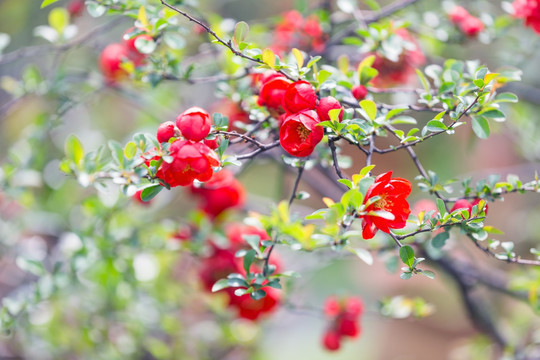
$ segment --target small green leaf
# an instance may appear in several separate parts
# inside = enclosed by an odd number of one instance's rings
[[[422,272],[421,270],[421,274],[431,279],[435,279],[435,273],[431,271],[427,270],[423,270]]]
[[[400,278],[406,280],[410,279],[412,276],[412,272],[405,272],[400,274]]]
[[[291,51],[294,56],[297,63],[298,69],[300,69],[303,67],[304,59],[304,58],[300,50],[293,48]]]
[[[239,21],[235,26],[233,36],[233,40],[237,46],[242,42],[244,41],[249,31],[249,26],[246,22],[242,21]]]
[[[245,271],[249,274],[250,272],[250,268],[255,258],[256,254],[255,250],[250,250],[244,255],[243,262],[243,266]]]
[[[216,292],[229,287],[228,280],[229,279],[220,279],[213,285],[211,290],[212,292]]]
[[[436,201],[437,208],[442,217],[446,212],[445,204],[443,200],[439,198],[437,198]]]
[[[77,165],[79,168],[84,155],[83,148],[81,142],[75,135],[71,135],[66,139],[65,150],[67,158]]]
[[[474,132],[477,136],[478,137],[482,139],[486,139],[490,136],[490,131],[489,124],[485,117],[481,116],[473,116],[472,119],[472,128]]]
[[[262,61],[266,64],[272,68],[275,66],[275,61],[276,61],[274,52],[271,49],[267,48],[263,50],[262,57]]]
[[[137,151],[137,147],[135,143],[132,141],[130,142],[128,142],[124,148],[124,155],[127,159],[131,159],[135,156]]]
[[[426,125],[427,130],[431,132],[437,132],[444,131],[448,129],[446,125],[441,121],[437,120],[430,120]]]
[[[360,105],[367,115],[371,121],[375,120],[375,119],[377,115],[377,107],[375,103],[373,101],[369,100],[361,100]]]
[[[430,87],[429,83],[422,72],[418,69],[415,69],[418,76],[426,92],[428,92],[430,91]]]
[[[264,290],[260,289],[260,290],[255,291],[250,294],[251,298],[254,300],[259,300],[265,297],[266,296],[266,292]]]
[[[432,240],[432,245],[433,247],[438,249],[442,248],[445,244],[449,237],[449,232],[445,231],[436,235]]]
[[[49,25],[53,28],[60,34],[62,34],[64,30],[69,23],[69,14],[66,8],[58,7],[51,10],[48,17]]]
[[[59,1],[60,0],[43,0],[42,5],[41,3],[41,8],[43,8]]]
[[[41,276],[46,274],[47,273],[42,263],[38,261],[24,258],[22,257],[17,257],[16,259],[16,263],[17,265],[20,269],[35,275],[37,276]]]
[[[414,251],[412,247],[408,245],[405,245],[401,247],[399,251],[400,257],[403,263],[410,267],[412,267],[412,266],[414,262],[415,255]]]
[[[163,190],[163,186],[156,184],[156,185],[145,188],[141,193],[141,200],[144,202],[148,202],[154,198],[157,194]]]

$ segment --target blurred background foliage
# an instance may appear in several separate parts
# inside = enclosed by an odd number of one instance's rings
[[[58,170],[68,134],[78,135],[85,149],[92,150],[111,139],[126,143],[136,131],[154,132],[158,125],[194,105],[210,109],[217,102],[215,84],[192,84],[170,81],[155,87],[136,81],[115,89],[104,85],[97,66],[98,53],[131,26],[134,20],[117,15],[95,18],[86,13],[70,21],[78,28],[74,40],[91,33],[83,44],[56,51],[34,33],[37,26],[47,24],[50,8],[40,9],[37,0],[1,0],[0,5],[0,33],[8,34],[11,40],[0,56],[0,162],[0,296],[4,302],[0,318],[5,331],[0,340],[0,358],[57,359],[328,359],[490,359],[499,356],[489,341],[472,327],[452,279],[441,274],[435,281],[420,277],[406,283],[384,266],[391,256],[377,257],[371,267],[352,256],[325,251],[311,254],[282,251],[286,267],[303,275],[288,285],[292,295],[276,313],[257,324],[231,317],[221,296],[202,292],[193,265],[196,259],[179,250],[183,245],[171,239],[186,216],[195,218],[193,197],[181,189],[161,193],[150,206],[145,207],[120,194],[114,185],[99,191],[84,187]],[[508,122],[496,125],[490,138],[479,141],[468,127],[460,127],[454,136],[441,137],[416,146],[426,168],[436,171],[442,179],[484,178],[490,173],[516,174],[525,179],[533,178],[540,156],[540,90],[538,36],[505,13],[499,1],[468,1],[466,6],[491,26],[479,39],[466,39],[449,24],[443,9],[452,3],[422,0],[400,13],[410,24],[430,62],[441,63],[447,58],[478,59],[493,69],[511,65],[523,69],[523,82],[508,87],[520,97],[520,103],[507,107]],[[538,343],[540,273],[489,259],[455,233],[448,244],[458,257],[480,262],[484,271],[496,276],[511,275],[510,286],[526,294],[518,300],[479,286],[474,295],[483,298],[505,333],[514,343]],[[367,308],[360,340],[347,343],[339,353],[327,354],[319,344],[325,322],[321,311],[324,298],[332,294],[353,294],[362,297]],[[540,207],[537,196],[507,195],[504,202],[491,203],[487,224],[496,226],[515,242],[520,254],[538,245]],[[268,30],[284,11],[292,9],[292,1],[200,0],[201,14],[218,14],[209,18],[212,25],[230,27],[231,19],[248,21],[252,36],[268,42]],[[269,213],[272,203],[288,198],[295,177],[282,164],[263,158],[245,167],[238,176],[249,192],[246,209]],[[182,20],[185,45],[176,51],[182,62],[200,62],[218,67],[211,58],[197,59],[197,53],[212,51],[205,37],[191,36],[191,25]],[[393,170],[395,175],[413,180],[417,173],[404,152],[374,157],[377,173]],[[293,210],[304,215],[323,205],[318,195],[293,206]],[[376,95],[387,103],[411,102],[407,94]],[[298,1],[293,5],[306,12],[317,7],[317,1]],[[364,159],[347,152],[353,158],[352,169],[361,169]],[[424,198],[415,187],[410,203]],[[316,195],[316,190],[302,182],[300,189]],[[14,59],[9,55],[24,48]],[[105,31],[94,31],[107,23]],[[62,0],[53,6],[66,6]]]

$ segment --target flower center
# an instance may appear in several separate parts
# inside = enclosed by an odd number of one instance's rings
[[[309,137],[311,131],[304,126],[303,127],[302,125],[297,127],[297,131],[301,139],[304,141]]]
[[[182,170],[182,173],[185,173],[193,169],[191,167],[189,164]]]
[[[386,198],[386,194],[383,195],[379,195],[382,197],[374,203],[374,207],[377,209],[382,210],[387,210],[391,208],[393,203]]]

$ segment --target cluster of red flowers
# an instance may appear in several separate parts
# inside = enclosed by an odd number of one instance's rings
[[[372,239],[379,229],[387,234],[392,229],[400,229],[405,227],[407,219],[411,211],[408,203],[406,199],[411,192],[412,188],[411,184],[408,180],[400,178],[391,178],[392,170],[378,176],[373,184],[367,190],[364,200],[366,214],[358,216],[362,219],[362,235],[364,239]]]
[[[391,86],[397,84],[407,84],[415,75],[415,69],[424,64],[426,60],[424,55],[419,45],[406,29],[402,28],[398,28],[393,32],[409,44],[404,49],[397,61],[390,60],[378,53],[375,53],[375,60],[372,66],[380,72],[372,81],[375,86],[382,87]]]
[[[341,341],[343,337],[348,337],[355,338],[359,336],[361,332],[361,327],[359,323],[359,319],[363,312],[363,304],[360,299],[352,297],[340,300],[335,297],[329,297],[325,303],[324,310],[326,315],[330,320],[330,325],[326,330],[323,337],[323,345],[327,350],[334,351],[338,350],[341,345]]]
[[[312,15],[305,18],[297,11],[293,10],[285,13],[281,22],[278,23],[274,32],[274,41],[270,48],[277,54],[282,54],[287,52],[294,48],[299,48],[308,51],[312,51],[320,52],[324,50],[327,37],[321,28],[320,21],[317,15]]]
[[[192,107],[178,116],[175,123],[168,121],[160,125],[157,132],[157,138],[160,143],[169,142],[172,137],[174,139],[169,148],[169,156],[168,161],[164,159],[156,174],[158,178],[163,180],[168,183],[171,187],[191,185],[196,180],[203,182],[209,181],[214,174],[213,168],[220,165],[219,158],[215,152],[209,145],[214,145],[212,142],[204,139],[209,134],[211,127],[211,120],[209,114],[203,109],[196,107]],[[179,138],[180,134],[183,138]],[[159,157],[153,159],[159,159]]]
[[[269,236],[266,232],[255,227],[237,224],[231,224],[226,228],[226,233],[229,243],[227,247],[220,247],[215,244],[211,244],[211,254],[202,261],[199,271],[199,276],[205,289],[210,291],[215,283],[219,280],[225,278],[232,273],[236,273],[245,274],[241,258],[235,257],[235,253],[239,250],[245,247],[246,243],[243,238],[244,235],[254,235],[259,237],[261,241],[269,240]],[[228,307],[237,309],[239,317],[251,320],[257,320],[262,316],[275,310],[280,303],[282,294],[280,290],[270,287],[262,287],[266,293],[265,297],[259,300],[252,299],[248,293],[241,296],[235,296],[234,291],[238,288],[227,288],[220,291],[228,296]],[[280,268],[278,257],[273,252],[270,264],[276,266],[276,272]],[[260,272],[261,270],[254,264],[249,271],[253,272]]]
[[[340,102],[332,97],[327,97],[318,101],[314,87],[308,81],[300,81],[292,82],[283,75],[276,72],[268,72],[261,75],[259,79],[261,86],[259,93],[258,104],[267,108],[273,116],[280,119],[281,123],[279,136],[281,145],[285,151],[294,156],[301,157],[309,156],[313,151],[316,145],[322,140],[324,133],[323,128],[317,125],[322,121],[329,120],[329,111],[333,109],[342,109]]]
[[[472,15],[464,8],[460,6],[455,6],[448,14],[450,20],[453,24],[457,25],[462,32],[468,36],[476,36],[479,32],[483,31],[485,27],[483,22],[478,18]]]
[[[128,38],[129,34],[133,32],[135,28],[130,28],[125,32],[123,38],[125,39],[120,43],[113,43],[104,48],[99,57],[99,65],[102,73],[106,81],[109,85],[113,85],[117,83],[128,76],[127,71],[122,66],[122,62],[132,62],[135,66],[139,66],[144,62],[146,55],[138,51],[135,45],[135,41],[140,38],[148,40],[153,40],[151,36],[147,34],[141,34],[132,38]]]
[[[540,0],[515,0],[512,4],[514,11],[514,16],[520,18],[525,19],[525,24],[533,29],[536,33],[540,34]]]

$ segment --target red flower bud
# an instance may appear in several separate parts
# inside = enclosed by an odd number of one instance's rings
[[[132,197],[137,203],[145,206],[149,205],[152,200],[146,202],[142,200],[141,195],[143,190],[138,190]]]
[[[204,110],[198,107],[192,107],[187,110],[178,116],[176,120],[176,124],[179,129],[184,137],[189,140],[195,141],[199,141],[205,138],[210,132],[211,126],[211,122],[209,114]]]
[[[320,99],[319,104],[316,110],[319,117],[321,121],[330,120],[329,111],[336,109],[342,109],[340,102],[332,96],[328,96]],[[343,109],[339,114],[339,120],[341,121],[343,117]]]
[[[455,203],[450,212],[452,212],[459,209],[467,209],[470,215],[472,211],[472,207],[475,205],[478,205],[481,199],[477,198],[476,198],[471,203],[465,199],[461,199],[455,202]],[[486,202],[483,210],[484,210],[487,216],[488,209],[488,206]],[[483,209],[478,209],[479,212],[483,211],[481,210]]]
[[[282,105],[284,96],[291,82],[285,78],[277,77],[270,80],[263,84],[259,93],[258,104],[261,106],[266,106],[267,108],[272,109],[279,111],[283,111]]]
[[[77,17],[81,15],[84,10],[85,6],[84,1],[82,0],[71,0],[67,5],[67,10],[71,17]]]
[[[339,350],[340,346],[341,337],[337,331],[333,329],[330,329],[325,332],[323,339],[323,345],[327,350],[331,351],[335,351]]]
[[[455,24],[459,24],[460,23],[468,17],[470,16],[469,12],[464,8],[460,6],[455,6],[448,14],[449,17],[451,22]]]
[[[288,86],[288,87],[283,98],[283,107],[287,112],[292,113],[296,113],[300,112],[304,110],[312,110],[316,108],[317,102],[317,98],[314,87],[307,81],[296,81]]]
[[[154,39],[150,35],[146,34],[140,34],[130,38],[129,35],[130,33],[134,32],[135,28],[134,27],[127,29],[123,36],[123,40],[125,45],[130,53],[130,57],[135,64],[138,65],[145,59],[147,55],[142,53],[136,48],[135,43],[138,38],[145,39],[150,41]]]
[[[297,157],[304,157],[310,155],[313,151],[316,145],[322,140],[324,133],[323,128],[317,125],[320,121],[320,120],[316,112],[312,110],[307,110],[296,114],[289,115],[282,124],[279,135],[280,139],[280,143],[284,150],[290,154]]]
[[[129,50],[122,44],[117,43],[113,43],[104,48],[100,55],[99,59],[99,63],[101,71],[107,83],[112,84],[116,83],[129,75],[127,73],[121,66],[123,60],[129,60]]]
[[[170,138],[177,136],[176,132],[176,128],[175,124],[171,121],[167,121],[159,125],[157,132],[157,139],[159,143],[168,142]]]
[[[463,20],[458,24],[460,28],[463,33],[470,37],[475,36],[484,29],[484,25],[482,21],[478,18],[473,16],[469,16]]]
[[[269,287],[264,287],[263,289],[266,293],[265,297],[259,300],[252,299],[249,294],[238,296],[233,295],[230,300],[230,305],[237,308],[239,317],[254,321],[258,319],[261,315],[273,312],[279,303],[280,303],[282,294],[280,290]]]
[[[365,86],[361,85],[357,85],[353,87],[351,91],[354,98],[359,101],[364,99],[367,96],[368,92],[367,88]]]
[[[357,321],[357,317],[346,316],[344,315],[338,322],[338,332],[343,336],[353,337],[358,337],[360,334],[360,329],[359,325]]]
[[[157,177],[167,182],[171,187],[191,185],[195,179],[203,182],[210,180],[213,174],[212,166],[219,166],[220,163],[217,154],[207,146],[202,143],[194,143],[190,141],[183,140],[179,140],[172,143],[169,150],[170,155],[173,159],[171,163],[163,161],[157,173]]]

